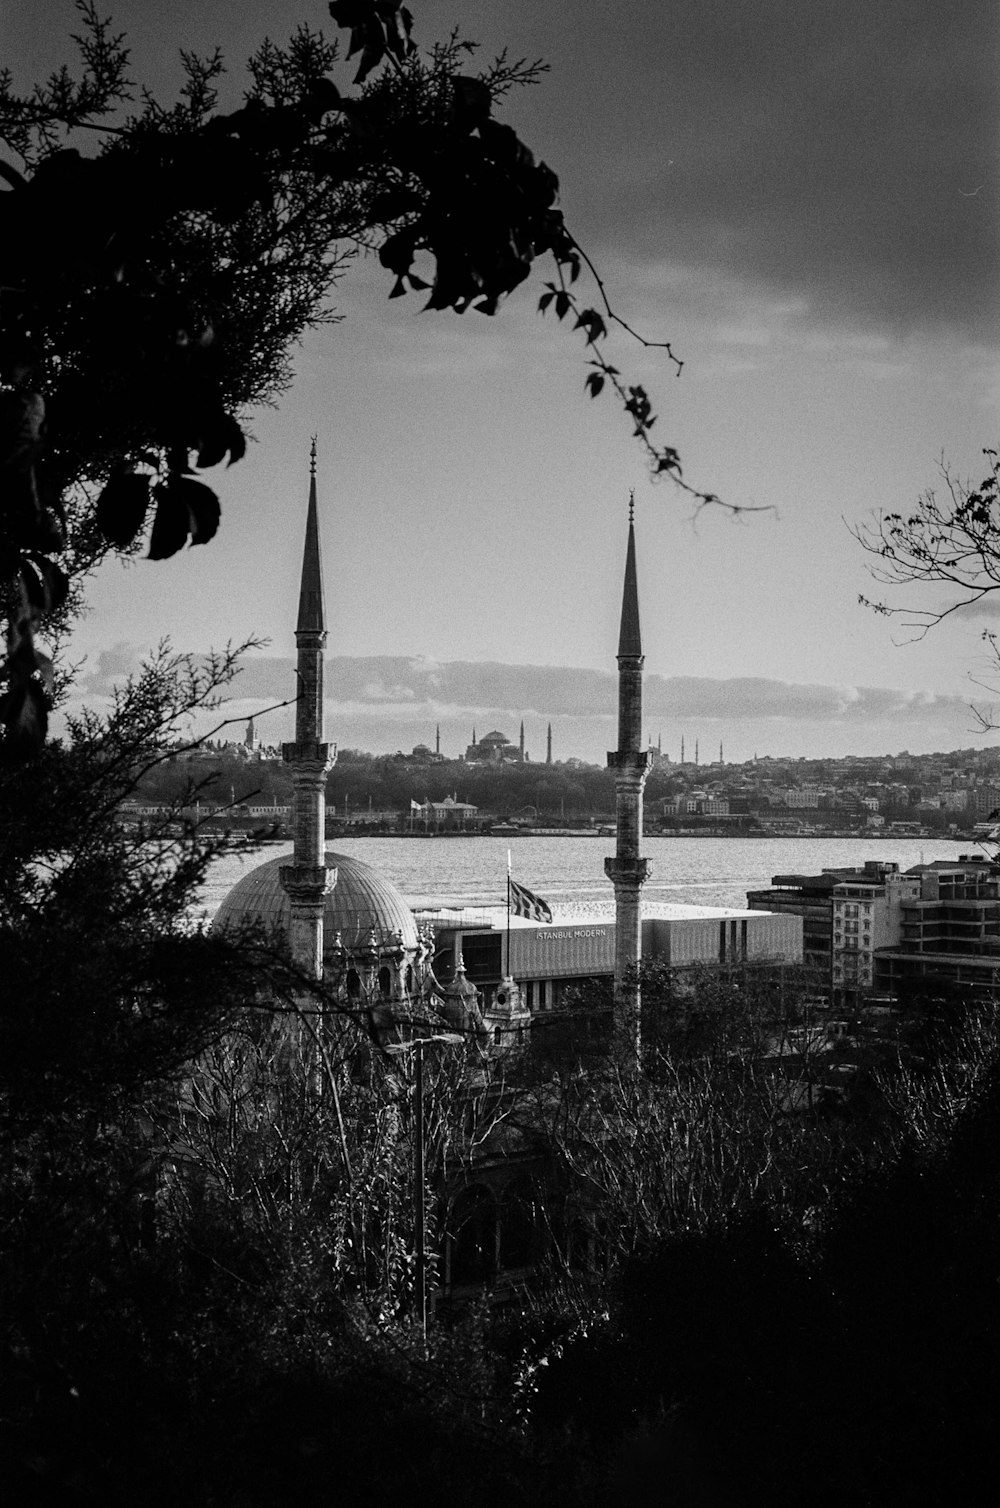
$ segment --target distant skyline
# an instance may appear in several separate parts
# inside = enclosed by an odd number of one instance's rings
[[[218,478],[224,522],[213,544],[166,562],[105,565],[96,575],[72,649],[96,698],[103,655],[129,660],[165,635],[195,651],[257,633],[275,657],[290,654],[312,432],[317,434],[331,657],[550,669],[553,685],[570,672],[613,672],[628,492],[635,487],[646,673],[675,691],[647,721],[676,757],[681,734],[751,753],[919,752],[977,742],[967,702],[991,700],[968,676],[990,679],[980,634],[997,616],[958,616],[917,644],[857,604],[874,590],[846,525],[878,506],[901,510],[935,481],[939,458],[975,481],[997,436],[998,349],[997,7],[982,0],[950,8],[938,0],[676,1],[599,0],[413,0],[415,35],[426,43],[458,26],[484,49],[549,59],[551,74],[502,112],[559,174],[570,227],[599,265],[616,309],[651,339],[670,338],[686,364],[679,380],[660,355],[616,342],[614,360],[648,387],[660,416],[657,437],[680,448],[688,479],[736,503],[775,509],[740,521],[691,509],[669,485],[651,485],[624,419],[610,401],[585,399],[579,339],[534,313],[541,284],[532,281],[492,319],[421,313],[411,298],[388,303],[389,282],[371,258],[350,271],[334,300],[345,321],[309,337],[296,357],[296,383],[277,408],[252,416],[250,457]],[[170,7],[106,0],[116,25],[130,34],[136,77],[169,99],[179,86],[178,50],[225,51],[235,101],[243,60],[266,33],[283,41],[300,20],[333,31],[326,5],[305,0],[175,0]],[[467,722],[464,701],[436,718],[415,685],[399,705],[338,694],[331,676],[330,735],[344,745],[399,748]],[[0,18],[0,50],[22,88],[71,56],[71,0],[42,0]],[[599,760],[607,744],[595,711],[553,714],[555,748]],[[550,713],[532,694],[494,693],[498,724]]]
[[[419,742],[434,747],[436,728],[441,729],[441,752],[450,760],[463,755],[475,729],[479,739],[497,727],[516,744],[522,720],[532,762],[545,762],[547,724],[552,723],[554,761],[576,758],[602,764],[616,737],[617,676],[611,671],[390,657],[356,658],[330,655],[326,667],[326,728],[331,742],[376,753],[410,752]],[[693,761],[697,742],[703,765],[716,761],[721,741],[726,762],[743,763],[755,754],[812,758],[934,752],[997,744],[1000,733],[982,738],[968,703],[960,698],[882,688],[786,683],[759,677],[724,681],[645,674],[644,715],[646,738],[677,763],[683,736],[688,760]],[[272,745],[293,737],[293,709],[280,706],[295,687],[293,657],[248,656],[222,716],[230,720],[219,737],[232,742],[242,741],[245,721],[253,714],[258,740]],[[80,695],[89,705],[100,706],[123,675],[139,666],[136,647],[122,644],[98,657],[81,675]]]

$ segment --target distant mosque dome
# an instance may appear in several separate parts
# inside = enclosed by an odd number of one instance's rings
[[[415,918],[397,888],[369,865],[356,858],[326,850],[326,866],[337,870],[337,882],[324,901],[324,954],[337,948],[337,933],[349,954],[367,943],[373,929],[379,946],[385,947],[400,934],[404,948],[417,948],[419,940]],[[288,936],[291,918],[291,902],[281,883],[280,870],[289,864],[288,855],[262,863],[243,877],[226,896],[215,915],[213,929],[224,930],[255,923]]]

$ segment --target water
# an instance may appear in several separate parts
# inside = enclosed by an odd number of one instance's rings
[[[392,882],[415,908],[447,905],[475,907],[502,904],[505,896],[507,853],[511,849],[514,877],[546,899],[556,911],[612,917],[614,895],[603,871],[604,857],[614,852],[614,840],[607,837],[433,838],[338,838],[331,848],[369,863]],[[650,879],[643,891],[647,909],[663,902],[720,906],[745,906],[746,890],[765,887],[777,873],[817,873],[825,867],[861,866],[867,858],[897,862],[903,870],[923,860],[953,860],[975,848],[968,840],[848,838],[756,838],[648,837],[642,847],[650,862]],[[289,844],[270,845],[253,854],[224,854],[214,865],[200,900],[207,915],[212,916],[226,893],[251,867],[292,851]]]

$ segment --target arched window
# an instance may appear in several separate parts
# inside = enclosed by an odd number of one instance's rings
[[[348,972],[346,978],[346,986],[348,997],[353,1000],[359,999],[362,992],[361,980],[358,971],[352,968]]]
[[[412,995],[414,992],[414,974],[412,966],[408,965],[406,969],[405,980],[405,987],[407,995]]]
[[[379,990],[383,999],[390,998],[392,991],[392,978],[390,970],[387,966],[383,966],[379,971],[378,978]]]

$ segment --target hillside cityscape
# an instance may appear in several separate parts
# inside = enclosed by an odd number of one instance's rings
[[[1000,749],[994,746],[939,753],[811,759],[764,756],[742,763],[702,757],[696,743],[693,758],[676,763],[653,746],[645,799],[645,832],[652,834],[771,836],[979,836],[1000,804]],[[387,756],[343,748],[327,778],[327,831],[395,834],[581,831],[614,823],[614,772],[575,758],[552,760],[532,761],[519,742],[498,730],[473,741],[461,758],[448,758],[426,743]],[[139,790],[122,807],[122,816],[132,821],[162,818],[173,803],[211,828],[220,825],[278,838],[287,835],[293,781],[277,747],[259,743],[251,718],[243,741],[186,747],[145,776]]]

